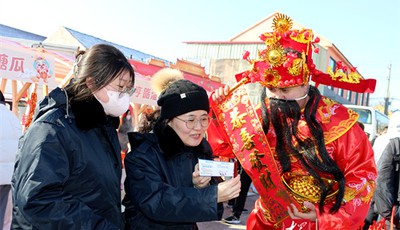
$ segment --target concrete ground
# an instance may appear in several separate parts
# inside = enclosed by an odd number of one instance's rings
[[[258,194],[253,193],[249,193],[246,200],[245,207],[249,211],[247,212],[242,214],[240,220],[241,218],[241,223],[239,224],[228,224],[222,221],[223,220],[219,221],[203,222],[197,224],[200,230],[216,230],[237,229],[246,229],[246,224],[249,213],[251,212],[254,207],[254,203],[258,198]],[[225,202],[224,205],[224,211],[223,218],[227,217],[232,215],[232,211],[231,208],[226,208],[227,202]]]

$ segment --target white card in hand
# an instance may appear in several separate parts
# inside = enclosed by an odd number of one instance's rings
[[[200,176],[213,176],[217,177],[221,176],[228,177],[233,177],[234,173],[234,163],[232,162],[222,162],[218,161],[208,160],[199,159],[199,170]]]

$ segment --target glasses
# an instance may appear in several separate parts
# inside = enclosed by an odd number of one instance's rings
[[[182,119],[178,117],[174,117],[177,119],[186,123],[186,127],[189,129],[193,129],[198,122],[200,124],[202,128],[207,128],[209,126],[210,122],[210,117],[206,116],[204,117],[202,117],[199,119],[190,118],[186,120]]]
[[[127,87],[123,87],[125,88],[119,87],[118,88],[120,89],[117,89],[113,86],[110,84],[111,85],[107,85],[115,91],[120,93],[121,94],[126,93],[130,95],[130,96],[133,95],[133,94],[136,90],[136,88],[132,87],[133,88]]]

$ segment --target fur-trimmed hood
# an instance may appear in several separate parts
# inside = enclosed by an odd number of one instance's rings
[[[195,147],[191,147],[185,146],[182,141],[176,133],[171,127],[167,125],[162,132],[155,132],[159,140],[160,146],[164,153],[165,158],[168,159],[172,158],[177,155],[183,152],[194,152],[198,158],[205,158],[209,159],[212,155],[212,151],[207,141],[204,138],[199,145]]]
[[[140,145],[147,140],[154,145],[158,145],[160,148],[164,157],[164,159],[168,160],[186,152],[191,152],[195,154],[195,157],[203,159],[212,159],[212,150],[209,144],[205,138],[199,145],[195,147],[191,147],[185,146],[182,141],[176,133],[171,127],[167,125],[166,127],[161,130],[156,128],[154,129],[154,133],[144,133],[132,132],[128,133],[128,136],[131,147],[131,151],[134,152],[137,147],[138,149]]]

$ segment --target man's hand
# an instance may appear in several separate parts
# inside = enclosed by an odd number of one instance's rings
[[[294,204],[291,204],[291,206],[288,206],[288,210],[289,216],[293,219],[308,219],[313,222],[316,221],[317,216],[316,213],[314,204],[306,201],[302,204],[304,204],[304,206],[311,210],[311,211],[307,213],[303,213],[298,210]]]

